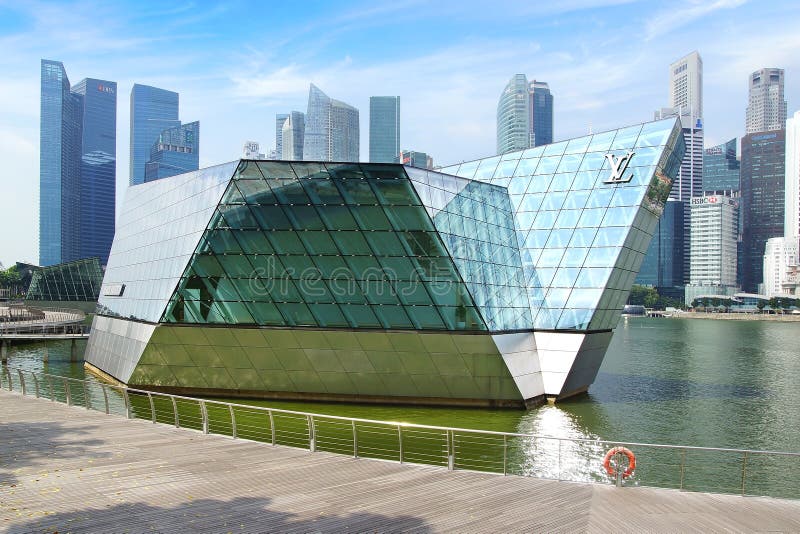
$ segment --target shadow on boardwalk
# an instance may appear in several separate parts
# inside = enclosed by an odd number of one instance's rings
[[[156,507],[141,503],[127,503],[101,508],[88,508],[71,512],[57,513],[10,526],[9,533],[48,532],[123,532],[132,533],[205,532],[344,532],[384,531],[399,532],[431,532],[425,521],[417,517],[405,516],[392,517],[364,512],[358,512],[341,515],[320,515],[313,519],[298,519],[291,513],[269,510],[270,499],[241,497],[227,501],[223,500],[202,499],[171,507]]]
[[[58,422],[27,422],[23,423],[0,423],[0,487],[0,491],[18,485],[18,480],[14,471],[27,467],[34,467],[45,461],[51,466],[54,460],[87,457],[87,450],[91,450],[95,457],[107,457],[111,454],[98,451],[95,447],[102,444],[104,440],[88,437],[96,433],[97,426],[89,425],[78,430],[73,426],[68,427]]]

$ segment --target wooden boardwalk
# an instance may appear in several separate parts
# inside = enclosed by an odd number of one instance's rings
[[[4,391],[0,392],[0,532],[358,532],[362,531],[453,532],[740,532],[761,531],[800,532],[800,501],[693,493],[647,488],[621,488],[494,475],[360,459],[243,441],[98,413]]]

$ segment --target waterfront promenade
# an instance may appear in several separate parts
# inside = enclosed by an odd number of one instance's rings
[[[627,488],[562,482],[397,464],[243,441],[104,414],[2,391],[0,395],[0,532],[154,532],[379,531],[549,531],[579,532],[638,531],[800,531],[800,501],[682,492],[649,488]]]

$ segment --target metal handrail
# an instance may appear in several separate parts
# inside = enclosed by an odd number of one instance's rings
[[[170,399],[173,418],[169,423],[180,429],[185,421],[204,434],[217,433],[211,429],[208,406],[225,407],[230,419],[231,437],[239,440],[252,426],[242,423],[237,431],[235,408],[268,415],[269,428],[261,438],[276,445],[276,415],[293,416],[300,427],[278,430],[284,444],[295,447],[302,447],[312,452],[319,450],[319,443],[317,420],[342,422],[341,428],[352,427],[352,438],[326,436],[325,439],[349,443],[348,447],[334,452],[350,454],[355,458],[366,455],[407,463],[417,463],[446,466],[448,470],[463,468],[509,474],[509,438],[518,438],[536,443],[549,440],[558,442],[558,452],[551,451],[554,466],[557,458],[557,471],[535,474],[523,469],[522,474],[562,480],[571,471],[562,469],[562,443],[591,445],[597,448],[624,445],[631,447],[680,451],[680,464],[651,462],[652,466],[666,466],[680,470],[680,482],[673,487],[686,490],[687,451],[714,452],[739,455],[741,487],[720,486],[716,489],[729,490],[734,489],[744,495],[752,468],[748,466],[748,458],[754,455],[800,458],[800,452],[678,445],[617,441],[586,438],[575,438],[430,425],[349,417],[258,406],[151,391],[63,376],[41,373],[3,366],[0,371],[7,379],[9,392],[13,390],[14,380],[20,385],[23,395],[30,394],[31,388],[25,386],[24,372],[32,375],[35,395],[40,396],[39,376],[49,388],[49,395],[40,395],[55,401],[53,381],[63,383],[65,400],[68,405],[81,405],[72,395],[70,384],[82,384],[83,404],[87,409],[104,410],[90,401],[87,385],[99,385],[102,389],[105,413],[110,413],[107,389],[118,390],[124,401],[125,417],[136,419],[130,397],[139,395],[147,399],[150,421],[159,423],[154,397]],[[408,451],[405,441],[414,439],[413,430],[425,434],[424,439],[437,440],[441,445],[438,455],[431,452]],[[383,445],[359,445],[361,433],[368,441],[370,435],[389,440],[396,448],[388,449]],[[199,409],[199,414],[178,413],[178,401],[191,404]],[[459,447],[481,447],[479,456],[458,456]],[[464,434],[495,439],[483,442],[468,438]],[[621,469],[616,468],[616,485],[623,485]],[[503,453],[496,458],[485,456],[493,451],[492,447]],[[380,427],[372,430],[359,429],[357,425],[371,425]],[[20,378],[12,380],[12,370]],[[518,469],[525,466],[514,464]]]

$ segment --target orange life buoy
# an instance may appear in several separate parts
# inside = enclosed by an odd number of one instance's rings
[[[613,477],[617,474],[615,469],[611,464],[611,458],[617,454],[624,454],[628,460],[628,466],[622,474],[622,478],[628,478],[634,472],[636,465],[636,459],[634,453],[625,447],[620,446],[610,449],[606,454],[602,464],[608,475]]]

